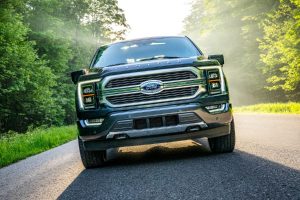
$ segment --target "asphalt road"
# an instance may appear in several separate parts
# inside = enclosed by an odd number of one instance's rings
[[[109,161],[105,167],[97,169],[85,170],[81,164],[76,140],[54,149],[29,158],[7,167],[0,169],[0,199],[126,199],[296,199],[300,200],[300,115],[252,115],[240,114],[235,116],[237,139],[236,149],[233,153],[218,155],[210,153],[206,140],[201,140],[201,145],[193,141],[178,142],[166,144],[141,146],[137,147],[124,148],[109,151]]]

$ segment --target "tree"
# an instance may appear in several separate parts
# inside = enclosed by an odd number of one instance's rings
[[[207,54],[224,53],[226,63],[224,70],[227,74],[233,101],[235,105],[250,104],[265,101],[270,101],[273,94],[267,95],[264,88],[266,76],[260,72],[263,64],[260,60],[260,53],[258,49],[259,43],[256,38],[262,38],[263,32],[260,28],[259,23],[264,18],[266,13],[273,9],[276,5],[277,0],[268,0],[264,1],[256,0],[230,0],[226,1],[218,0],[195,0],[192,6],[192,12],[185,20],[185,29],[183,33],[191,37]]]
[[[262,51],[261,58],[265,65],[262,71],[268,76],[267,80],[268,84],[267,87],[269,90],[282,91],[287,95],[288,99],[298,101],[300,100],[300,28],[300,1],[294,0],[281,0],[277,9],[269,13],[266,19],[263,21],[262,26],[264,33],[264,37],[260,40],[260,44],[259,46]]]
[[[30,126],[49,125],[58,125],[74,123],[75,119],[74,92],[74,87],[69,76],[69,72],[82,68],[87,67],[94,52],[101,44],[122,38],[128,26],[123,12],[117,5],[117,0],[2,0],[0,8],[0,110],[0,131],[24,131]]]
[[[26,21],[29,25],[31,31],[29,35],[30,40],[36,41],[36,48],[39,56],[48,61],[47,65],[56,76],[57,86],[54,88],[55,92],[54,101],[63,108],[65,123],[74,123],[75,119],[74,92],[74,87],[70,81],[69,72],[88,66],[91,58],[97,47],[106,42],[119,39],[124,35],[127,25],[123,11],[118,8],[117,1],[97,0],[35,0],[28,3],[30,9],[26,15]],[[120,26],[120,30],[114,31],[111,26]]]
[[[27,40],[28,27],[25,26],[22,21],[22,17],[18,14],[16,12],[11,4],[7,3],[0,6],[0,88],[1,86],[0,95],[0,123],[1,121],[0,128],[3,132],[9,130],[24,131],[30,125],[51,124],[55,118],[59,116],[59,106],[55,105],[52,99],[53,94],[51,88],[56,85],[54,76],[50,69],[46,66],[46,62],[38,57],[33,47],[34,43]]]

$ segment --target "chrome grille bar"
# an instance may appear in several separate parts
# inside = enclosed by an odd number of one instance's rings
[[[155,95],[150,95],[139,93],[135,94],[131,94],[115,96],[107,97],[107,99],[111,104],[120,105],[124,104],[125,101],[126,103],[127,104],[144,102],[142,103],[151,103],[151,101],[159,100],[172,99],[177,99],[188,96],[193,96],[197,91],[199,86],[193,86],[195,87],[191,87],[176,89],[165,90]]]
[[[145,81],[150,80],[159,80],[163,82],[172,81],[182,80],[187,79],[193,79],[197,78],[197,75],[190,71],[180,71],[176,72],[170,72],[158,74],[152,74],[139,76],[131,77],[127,77],[116,79],[110,80],[105,86],[105,88],[111,88],[122,87],[127,86],[138,85]]]
[[[103,79],[101,86],[102,94],[100,98],[100,102],[112,107],[117,107],[138,105],[170,101],[188,99],[194,98],[195,97],[206,90],[205,87],[206,83],[205,78],[200,76],[200,73],[198,69],[193,67],[183,67],[179,68],[156,70],[149,71],[124,74],[109,76]],[[157,80],[162,81],[163,85],[163,90],[156,94],[142,94],[140,86],[144,81],[148,81],[150,80]]]

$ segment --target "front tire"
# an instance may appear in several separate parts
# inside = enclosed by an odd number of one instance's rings
[[[103,165],[104,165],[105,160],[106,156],[106,151],[87,151],[84,147],[82,140],[79,137],[78,139],[79,147],[81,159],[83,164],[85,168],[94,168],[99,167]]]
[[[209,138],[208,140],[211,151],[215,153],[226,153],[231,152],[234,150],[235,146],[235,131],[234,120],[232,120],[232,121],[230,124],[230,133],[227,135],[213,138]]]

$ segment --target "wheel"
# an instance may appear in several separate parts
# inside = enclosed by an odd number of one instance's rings
[[[81,159],[83,164],[85,168],[93,168],[102,166],[104,164],[106,156],[106,151],[89,151],[85,150],[82,140],[79,137],[78,139],[79,147]]]
[[[213,138],[209,138],[208,140],[211,151],[215,153],[224,153],[231,152],[234,150],[235,144],[235,131],[234,120],[232,120],[232,121],[230,124],[230,134],[223,136]]]

